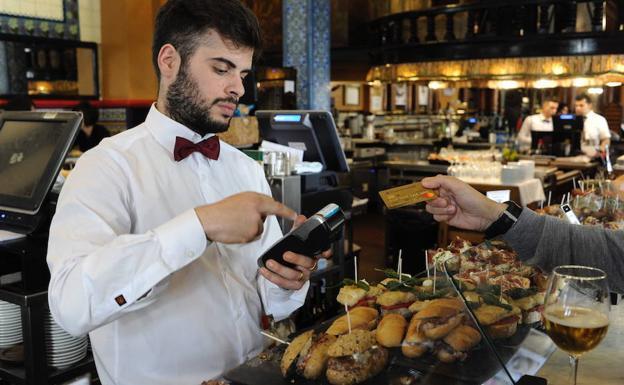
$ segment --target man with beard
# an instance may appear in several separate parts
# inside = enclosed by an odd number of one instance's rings
[[[153,60],[159,82],[158,98],[143,124],[107,139],[81,157],[62,190],[51,226],[47,261],[50,269],[49,306],[56,322],[74,336],[89,333],[101,384],[197,384],[217,376],[260,352],[263,342],[259,325],[263,311],[277,319],[285,318],[305,301],[310,273],[316,268],[316,259],[288,252],[283,257],[298,267],[291,269],[272,261],[258,272],[256,258],[282,235],[274,215],[295,219],[300,223],[304,218],[270,198],[270,190],[260,166],[239,151],[222,142],[213,134],[227,130],[238,100],[244,93],[243,78],[249,73],[261,39],[256,17],[237,0],[169,0],[159,11],[155,24]]]

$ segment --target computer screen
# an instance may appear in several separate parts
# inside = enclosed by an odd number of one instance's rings
[[[583,117],[581,116],[570,114],[561,114],[553,117],[553,128],[555,131],[564,130],[574,130],[583,131]]]
[[[34,214],[38,211],[55,180],[66,156],[74,142],[78,132],[82,115],[74,112],[29,112],[5,112],[0,115],[0,209],[18,212],[26,214]]]
[[[573,156],[578,155],[581,151],[580,147],[581,141],[581,135],[582,131],[576,130],[557,130],[548,132],[540,131],[531,131],[532,140],[531,145],[532,150],[540,149],[543,155],[552,155],[562,157]]]
[[[337,130],[331,115],[325,111],[256,111],[261,137],[265,140],[304,150],[304,161],[319,162],[324,165],[324,170],[339,172],[348,172],[349,170],[344,152],[341,148]]]
[[[42,177],[48,162],[57,144],[62,138],[62,123],[33,122],[29,121],[6,121],[0,129],[0,182],[0,194],[17,197],[31,198],[39,181]]]

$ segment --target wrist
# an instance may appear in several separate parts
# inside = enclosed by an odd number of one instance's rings
[[[211,225],[212,221],[208,220],[209,213],[207,213],[209,210],[208,206],[201,206],[195,208],[195,212],[199,220],[207,240],[211,241],[213,238],[211,235],[214,230]]]
[[[484,228],[488,228],[503,215],[503,212],[507,209],[508,205],[504,203],[500,203],[492,201],[492,205],[487,211],[486,222]]]
[[[485,235],[487,239],[495,238],[500,235],[504,234],[512,228],[518,220],[521,214],[523,209],[513,201],[508,201],[501,205],[505,208],[504,209],[496,220],[489,225],[485,230]]]

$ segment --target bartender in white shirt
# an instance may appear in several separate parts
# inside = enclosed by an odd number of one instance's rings
[[[591,157],[595,157],[599,155],[599,151],[601,152],[605,150],[606,146],[610,144],[611,133],[608,126],[606,119],[593,111],[591,98],[586,94],[580,94],[575,99],[575,111],[577,115],[584,117],[584,124],[581,149],[587,155]]]
[[[47,259],[51,274],[48,303],[53,317],[62,328],[77,336],[89,333],[100,381],[105,385],[194,385],[216,377],[262,351],[264,339],[259,333],[262,310],[281,320],[304,303],[310,274],[316,267],[316,259],[288,252],[284,258],[298,266],[296,270],[269,262],[270,270],[257,268],[256,258],[282,235],[275,215],[301,220],[305,219],[269,197],[270,190],[260,166],[238,150],[222,142],[213,134],[226,130],[243,90],[243,79],[250,71],[261,41],[259,24],[252,12],[237,0],[169,0],[159,11],[155,25],[153,60],[159,80],[159,96],[143,124],[107,139],[81,157],[62,190],[51,226]]]
[[[552,118],[556,113],[558,105],[558,102],[552,99],[545,99],[542,103],[542,108],[540,113],[538,114],[531,115],[525,118],[518,135],[518,142],[522,151],[526,151],[530,150],[532,141],[531,131],[549,132],[553,132],[553,123]]]

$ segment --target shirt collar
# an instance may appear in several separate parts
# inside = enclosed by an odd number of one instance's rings
[[[148,113],[145,121],[147,128],[158,142],[173,156],[176,139],[178,136],[189,140],[195,143],[215,135],[212,133],[208,134],[203,137],[182,124],[165,115],[156,108],[156,104],[153,103]]]
[[[539,119],[543,122],[551,123],[549,122],[551,122],[551,118],[547,118],[542,114],[544,113],[539,113],[538,116],[539,114]]]

